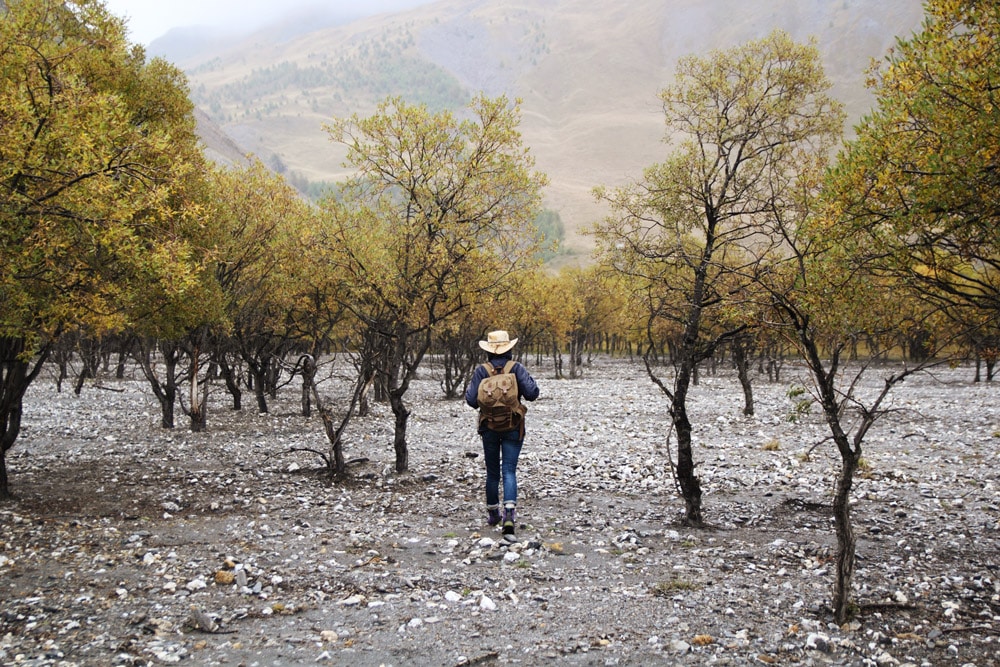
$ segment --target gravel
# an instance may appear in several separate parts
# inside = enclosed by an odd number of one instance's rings
[[[667,403],[639,363],[597,356],[575,380],[553,380],[551,365],[529,365],[543,392],[528,412],[528,436],[519,467],[519,542],[510,544],[485,523],[482,458],[472,409],[444,399],[433,367],[410,390],[410,472],[394,473],[390,411],[379,404],[348,433],[349,478],[329,485],[318,472],[319,458],[292,448],[327,449],[321,421],[297,415],[298,391],[290,386],[279,393],[270,413],[231,412],[221,386],[212,392],[207,433],[160,429],[157,404],[140,378],[95,380],[78,397],[43,376],[28,393],[20,441],[7,457],[17,500],[0,505],[0,662],[4,665],[446,665],[554,663],[572,665],[1000,665],[1000,490],[996,452],[1000,439],[999,386],[973,383],[967,366],[913,378],[895,390],[891,411],[869,435],[852,505],[859,557],[854,588],[859,613],[842,628],[831,617],[834,542],[829,504],[839,460],[816,408],[809,409],[795,389],[808,386],[801,371],[787,366],[780,383],[756,379],[756,417],[742,416],[742,393],[731,370],[703,374],[690,402],[707,529],[685,528],[667,457]]]

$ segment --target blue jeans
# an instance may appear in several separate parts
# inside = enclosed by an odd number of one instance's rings
[[[486,500],[488,506],[494,506],[499,504],[499,488],[502,471],[503,493],[504,503],[516,503],[517,495],[517,489],[516,468],[523,441],[520,436],[520,431],[516,430],[505,432],[498,432],[487,429],[482,432],[482,436],[486,467]]]

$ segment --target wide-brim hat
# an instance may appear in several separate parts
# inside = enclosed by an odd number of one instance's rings
[[[507,331],[500,330],[489,332],[485,341],[479,341],[479,346],[486,351],[495,354],[501,354],[509,350],[515,346],[518,341],[517,337],[511,340]]]

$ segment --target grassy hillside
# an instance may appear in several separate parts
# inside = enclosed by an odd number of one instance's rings
[[[180,63],[188,71],[195,101],[237,144],[260,156],[276,169],[312,181],[335,180],[343,175],[342,154],[328,139],[321,125],[333,117],[368,113],[377,101],[393,94],[437,108],[458,108],[477,92],[523,98],[523,137],[551,181],[546,198],[565,223],[569,245],[584,253],[590,245],[578,232],[603,214],[589,193],[598,184],[616,185],[639,176],[644,167],[663,158],[663,120],[656,93],[668,82],[679,56],[730,47],[782,27],[800,42],[815,37],[837,97],[847,104],[853,122],[872,103],[864,87],[865,71],[872,58],[881,58],[899,36],[910,35],[922,18],[921,0],[685,0],[630,0],[610,5],[600,0],[497,1],[443,0],[409,12],[378,16],[342,25],[322,28],[290,38],[266,31],[214,53],[206,52]]]

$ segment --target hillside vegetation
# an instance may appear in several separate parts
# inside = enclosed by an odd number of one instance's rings
[[[541,169],[551,177],[545,204],[562,215],[570,246],[586,252],[590,243],[579,232],[603,214],[590,193],[593,185],[620,185],[663,156],[663,119],[656,93],[669,82],[679,57],[732,46],[782,28],[799,42],[815,38],[836,97],[847,105],[850,122],[856,122],[871,104],[864,83],[868,65],[920,25],[923,4],[918,0],[806,2],[798,0],[732,2],[728,0],[632,0],[611,6],[597,0],[555,0],[547,2],[444,0],[404,13],[379,15],[347,24],[301,31],[290,39],[286,24],[215,52],[205,51],[179,62],[189,74],[194,101],[236,143],[264,159],[272,168],[308,181],[333,181],[343,176],[342,156],[329,141],[322,125],[333,118],[370,112],[378,101],[393,94],[435,109],[459,108],[477,92],[523,98],[522,132]]]

